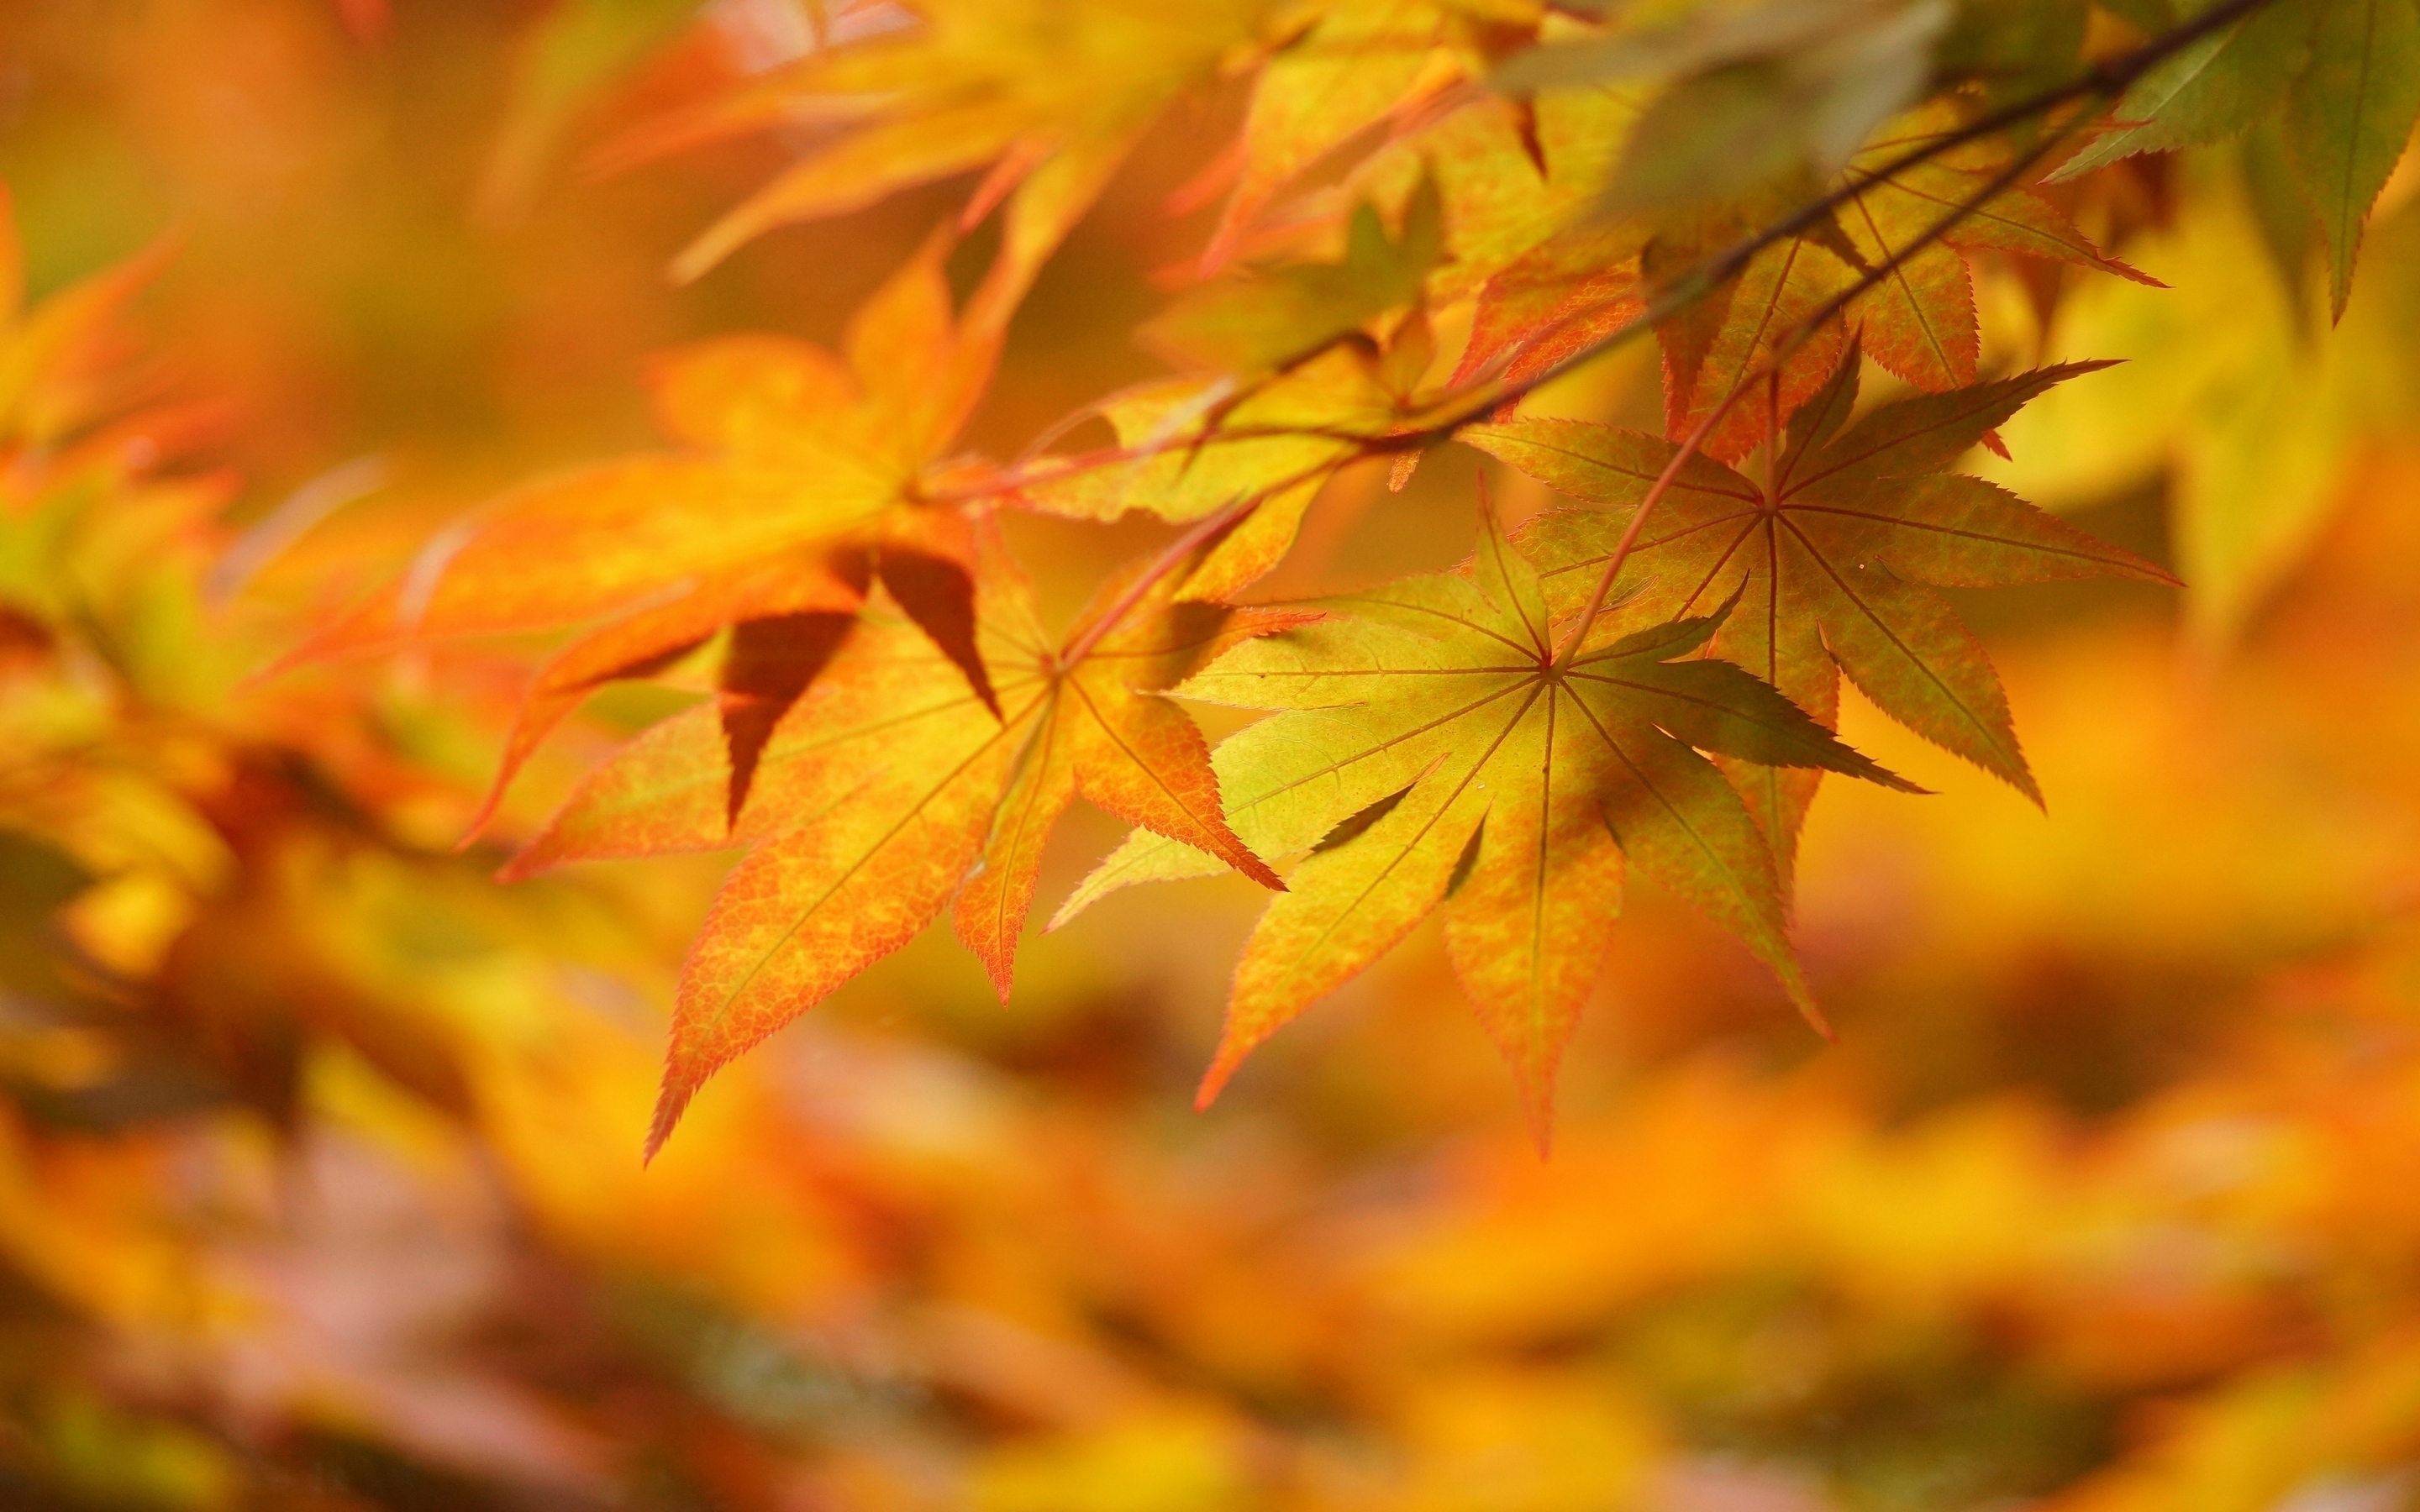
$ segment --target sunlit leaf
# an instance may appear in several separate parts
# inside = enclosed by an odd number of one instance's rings
[[[2044,514],[1994,486],[1947,470],[2030,397],[2093,366],[2080,363],[1882,405],[1852,421],[1857,365],[1852,361],[1794,419],[1784,454],[1761,472],[1744,473],[1705,458],[1692,458],[1648,524],[1614,589],[1638,594],[1633,612],[1669,618],[1702,613],[1731,597],[1739,601],[1707,642],[1712,653],[1745,668],[1829,728],[1835,721],[1841,671],[1895,719],[2040,800],[1995,672],[1935,588],[1991,586],[2115,574],[2172,582],[2162,569]],[[1520,544],[1539,563],[1551,602],[1571,606],[1586,597],[1636,505],[1675,453],[1671,442],[1580,422],[1526,420],[1466,430],[1465,440],[1546,483],[1606,509],[1547,514],[1525,528]],[[1733,768],[1788,874],[1799,827],[1819,776],[1814,770]]]

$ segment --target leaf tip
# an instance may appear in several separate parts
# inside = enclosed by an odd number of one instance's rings
[[[1205,1072],[1196,1090],[1192,1105],[1196,1113],[1206,1113],[1216,1102],[1239,1063],[1241,1056],[1232,1056],[1223,1050]]]
[[[1005,949],[980,952],[986,974],[1001,1005],[1004,1009],[1011,1004],[1014,978],[1014,946],[1012,941]]]
[[[679,1121],[696,1089],[695,1084],[679,1082],[668,1067],[650,1122],[642,1155],[643,1167],[651,1165]]]
[[[495,870],[491,876],[496,883],[509,885],[528,880],[552,868],[556,859],[548,847],[548,836],[542,835],[520,850]]]
[[[1854,775],[1890,790],[1913,795],[1927,796],[1936,795],[1935,792],[1903,777],[1887,767],[1867,759],[1867,769]]]
[[[666,277],[675,286],[685,287],[693,284],[723,261],[745,238],[745,234],[735,229],[727,218],[708,228],[678,252],[666,266]]]
[[[1273,892],[1283,893],[1289,890],[1286,882],[1253,853],[1238,844],[1236,848],[1237,854],[1233,860],[1236,871]]]
[[[1828,1043],[1838,1045],[1838,1035],[1822,1009],[1793,953],[1788,953],[1776,960],[1768,961],[1791,1003],[1805,1023]]]
[[[1232,1006],[1217,1052],[1197,1088],[1193,1106],[1197,1113],[1205,1112],[1215,1103],[1237,1070],[1265,1035],[1248,1032],[1236,1023]]]
[[[498,774],[485,796],[467,823],[464,832],[452,848],[452,854],[458,856],[466,854],[485,836],[498,812],[514,770],[508,764]]]
[[[1526,1132],[1541,1163],[1551,1160],[1555,1118],[1554,1100],[1550,1073],[1544,1078],[1521,1077],[1519,1091]]]

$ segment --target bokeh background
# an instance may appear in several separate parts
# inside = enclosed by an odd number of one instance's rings
[[[1264,1049],[1211,1115],[1188,1109],[1257,890],[1233,878],[1123,895],[1030,947],[1016,1002],[1003,1011],[972,960],[932,933],[717,1079],[652,1168],[638,1162],[676,964],[723,860],[644,861],[499,887],[503,841],[455,854],[535,646],[504,644],[259,676],[282,651],[487,494],[535,471],[645,444],[644,355],[690,338],[760,328],[821,339],[965,194],[960,182],[762,239],[687,287],[665,260],[810,140],[779,131],[606,177],[580,166],[597,140],[810,45],[790,5],[380,0],[22,0],[0,10],[0,160],[31,298],[0,334],[0,1504],[12,1508],[975,1508],[986,1512],[1206,1512],[1226,1508],[1736,1512],[2396,1512],[2420,1505],[2420,220],[2409,160],[2374,224],[2351,313],[2334,330],[2230,151],[2138,163],[2086,191],[2077,213],[2171,290],[1985,270],[1989,361],[2127,356],[2012,424],[2000,477],[2185,576],[2188,592],[2096,585],[1966,595],[2016,704],[2048,814],[1853,705],[1845,733],[1937,795],[1828,787],[1804,845],[1797,935],[1840,1041],[1814,1039],[1741,949],[1683,907],[1641,890],[1565,1075],[1555,1154],[1531,1149],[1504,1074],[1426,933]],[[1156,369],[1130,339],[1210,228],[1165,203],[1234,126],[1239,95],[1209,88],[1167,119],[1032,293],[974,440],[1009,455],[1075,405]],[[1467,548],[1477,455],[1449,451],[1399,497],[1351,472],[1323,497],[1272,594],[1450,563]],[[533,765],[500,827],[527,834],[584,764],[694,691],[613,690]],[[1016,519],[1008,529],[1060,612],[1152,532]],[[1541,398],[1562,412],[1652,423],[1652,360],[1621,352]],[[1118,837],[1093,814],[1053,842],[1046,903]]]

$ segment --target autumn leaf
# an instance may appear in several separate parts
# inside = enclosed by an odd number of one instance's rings
[[[163,239],[132,256],[85,277],[26,309],[23,252],[7,187],[0,184],[0,443],[13,449],[55,446],[118,397],[108,391],[116,378],[117,325],[131,301],[156,279],[175,251],[174,239]]]
[[[1011,501],[1036,513],[1108,521],[1138,509],[1172,522],[1199,521],[1231,511],[1236,521],[1189,570],[1179,596],[1189,599],[1225,600],[1276,565],[1291,546],[1305,510],[1338,469],[1426,425],[1441,394],[1421,389],[1416,369],[1425,371],[1429,328],[1417,310],[1390,333],[1385,348],[1369,342],[1334,344],[1295,366],[1238,390],[1227,378],[1173,379],[1127,391],[1096,407],[1117,434],[1118,445],[1096,453],[1043,456],[1016,473]]]
[[[1385,207],[1405,206],[1432,185],[1441,200],[1448,259],[1428,280],[1432,305],[1440,308],[1464,296],[1473,300],[1473,326],[1450,383],[1460,387],[1485,374],[1518,384],[1611,332],[1637,314],[1637,253],[1652,227],[1603,216],[1603,197],[1639,107],[1637,90],[1619,87],[1546,88],[1524,100],[1484,96],[1392,141],[1370,157],[1344,188]]]
[[[1641,534],[1612,591],[1637,595],[1632,611],[1660,618],[1692,615],[1736,595],[1740,605],[1710,636],[1708,651],[1747,669],[1828,728],[1836,726],[1840,671],[1896,720],[2040,801],[1991,662],[1936,589],[2001,586],[2112,574],[2173,584],[2171,575],[1976,479],[1947,470],[1997,425],[2045,388],[2107,364],[2074,363],[1881,405],[1852,423],[1859,366],[1853,354],[1821,393],[1796,415],[1762,482],[1705,456],[1689,458]],[[1586,600],[1637,505],[1677,450],[1661,439],[1581,422],[1527,419],[1465,430],[1461,438],[1556,488],[1609,509],[1558,512],[1533,519],[1520,536],[1558,609]],[[1789,874],[1799,827],[1821,774],[1815,770],[1730,766]]]
[[[846,332],[845,361],[807,343],[768,336],[728,337],[674,353],[656,363],[651,384],[659,427],[683,449],[611,461],[523,486],[429,546],[404,578],[303,646],[294,660],[449,637],[551,628],[584,621],[609,620],[559,653],[534,677],[479,823],[483,825],[517,769],[553,726],[604,682],[654,672],[725,625],[780,615],[852,610],[876,575],[985,699],[989,695],[972,640],[971,535],[962,512],[919,499],[988,378],[997,346],[956,330],[939,264],[947,244],[938,238],[861,307]]]
[[[1685,73],[1655,98],[1638,122],[1608,197],[1623,211],[1674,211],[1746,197],[1808,174],[1821,177],[1837,169],[1884,119],[1921,98],[1930,68],[1929,53],[1947,16],[1947,7],[1871,5],[1865,0],[1807,0],[1794,4],[1699,9],[1675,26],[1620,29],[1594,49],[1542,49],[1524,61],[1546,62],[1560,54],[1590,58],[1590,71],[1600,76]]]
[[[1544,241],[1491,276],[1475,301],[1471,332],[1452,380],[1464,384],[1492,369],[1508,385],[1531,382],[1565,361],[1636,324],[1646,314],[1637,258],[1644,234],[1633,225],[1579,227]]]
[[[2058,168],[2054,180],[2072,178],[2133,154],[2213,143],[2282,125],[2283,159],[2302,205],[2282,212],[2304,221],[2329,256],[2331,310],[2340,320],[2350,296],[2352,270],[2366,221],[2420,119],[2420,9],[2409,0],[2272,0],[2164,57],[2136,80],[2110,112],[2110,130]]]
[[[1174,574],[1137,569],[1105,586],[1100,603],[1057,645],[1041,636],[1022,578],[989,547],[977,629],[999,712],[973,692],[962,669],[883,594],[858,618],[807,614],[742,623],[760,629],[748,672],[725,672],[721,698],[654,728],[591,774],[506,874],[522,877],[569,860],[752,844],[711,909],[682,974],[662,1100],[647,1147],[653,1153],[708,1075],[915,934],[952,903],[957,931],[1006,998],[1043,843],[1057,818],[1078,794],[1110,813],[1205,852],[1272,887],[1282,884],[1225,824],[1207,747],[1188,717],[1158,692],[1230,644],[1315,618],[1309,611],[1241,610],[1174,600]],[[733,738],[735,715],[753,718],[750,744]]]
[[[537,22],[522,40],[505,116],[484,169],[479,189],[481,207],[493,216],[520,209],[568,127],[604,91],[698,17],[698,7],[685,0],[565,0]]]
[[[1814,1006],[1788,944],[1774,864],[1745,808],[1699,749],[1842,771],[1905,785],[1834,738],[1772,689],[1726,661],[1683,659],[1715,634],[1730,608],[1623,634],[1609,617],[1564,668],[1555,666],[1555,630],[1539,576],[1490,519],[1469,566],[1326,603],[1338,618],[1244,644],[1180,686],[1177,696],[1279,713],[1222,743],[1215,763],[1237,834],[1260,855],[1303,856],[1257,926],[1239,965],[1220,1048],[1200,1091],[1206,1106],[1254,1046],[1391,948],[1442,903],[1456,972],[1517,1078],[1534,1130],[1545,1139],[1554,1069],[1597,975],[1607,930],[1619,909],[1623,856],[1738,933],[1811,1017]],[[1116,887],[1215,872],[1218,860],[1170,838],[1137,832],[1068,899],[1053,927]]]
[[[1905,114],[1855,152],[1834,181],[1838,203],[1802,232],[1760,249],[1737,273],[1687,301],[1655,327],[1665,358],[1668,435],[1679,440],[1725,403],[1745,375],[1779,363],[1775,408],[1787,414],[1823,386],[1853,337],[1890,371],[1921,388],[1939,392],[1974,381],[1980,347],[1968,260],[1987,252],[2058,260],[2149,284],[2157,282],[2101,252],[2051,200],[2024,185],[1995,187],[2011,159],[2006,143],[1957,141],[1962,116],[1955,107],[1937,103]],[[1490,372],[1508,384],[1525,385],[1640,322],[1654,303],[1671,299],[1754,229],[1734,207],[1672,215],[1659,226],[1635,218],[1608,218],[1566,212],[1564,225],[1496,267],[1477,292],[1470,334],[1453,381],[1463,384]],[[1702,443],[1709,455],[1733,461],[1759,444],[1768,424],[1764,404],[1734,404]],[[1844,301],[1835,319],[1815,319]]]
[[[2110,110],[2110,129],[2057,168],[2050,181],[2063,182],[2133,154],[2210,144],[2230,137],[2275,110],[2309,60],[2317,12],[2331,0],[2273,0],[2191,42],[2145,70]]]
[[[1442,205],[1447,259],[1431,279],[1432,293],[1441,301],[1472,293],[1490,277],[1544,243],[1568,232],[1607,229],[1611,224],[1602,213],[1602,199],[1641,103],[1636,88],[1592,86],[1545,89],[1523,99],[1481,94],[1403,131],[1373,151],[1335,192],[1344,205],[1367,200],[1396,215],[1425,184],[1434,184]],[[1305,195],[1306,208],[1326,197]]]
[[[1210,76],[1224,55],[1251,42],[1270,7],[1266,0],[1217,0],[1164,7],[1113,0],[938,0],[916,7],[918,23],[820,49],[706,105],[656,122],[609,147],[603,161],[619,165],[727,136],[814,120],[843,129],[699,235],[673,262],[676,278],[692,281],[768,229],[853,212],[922,184],[983,170],[960,223],[970,227],[1005,201],[1002,241],[991,273],[970,307],[970,326],[997,332],[1049,255],[1093,203],[1145,130],[1185,88]]]
[[[1675,440],[1692,435],[1731,399],[1732,391],[1758,370],[1771,371],[1775,404],[1732,403],[1699,443],[1705,455],[1730,461],[1744,456],[1764,440],[1774,409],[1785,413],[1811,396],[1838,367],[1849,338],[1842,318],[1817,318],[1854,287],[1857,275],[1840,242],[1806,236],[1789,238],[1759,251],[1737,276],[1658,324],[1655,332],[1663,353],[1666,430]],[[1697,268],[1739,239],[1737,224],[1723,217],[1701,218],[1689,234],[1657,238],[1642,255],[1642,270],[1653,288],[1688,277]]]
[[[783,551],[818,544],[911,507],[920,478],[954,436],[990,375],[992,344],[961,339],[952,321],[938,240],[868,301],[850,324],[845,363],[811,344],[767,336],[730,337],[673,354],[659,363],[652,379],[659,424],[681,450],[633,456],[540,481],[510,494],[430,547],[405,578],[317,640],[310,655],[418,640],[551,627],[628,609]]]
[[[1434,183],[1424,181],[1402,212],[1400,230],[1390,233],[1373,206],[1363,202],[1350,215],[1342,257],[1336,263],[1297,263],[1263,272],[1227,275],[1194,290],[1140,331],[1139,339],[1182,363],[1244,377],[1295,364],[1366,326],[1380,315],[1418,302],[1426,278],[1442,255],[1442,203]]]
[[[2284,114],[2288,157],[2299,171],[2329,260],[2331,312],[2340,320],[2350,297],[2354,261],[2368,213],[2406,149],[2420,114],[2420,8],[2411,0],[2334,0],[2320,7],[2311,39],[2309,64],[2291,87]]]
[[[1311,23],[1276,52],[1260,70],[1231,164],[1235,177],[1202,263],[1215,270],[1236,254],[1254,221],[1279,192],[1329,151],[1461,77],[1468,69],[1467,50],[1452,46],[1460,30],[1456,6],[1437,0],[1328,0],[1312,11]]]

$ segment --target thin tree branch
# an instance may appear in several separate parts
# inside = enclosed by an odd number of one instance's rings
[[[1441,416],[1382,437],[1308,426],[1218,431],[1170,440],[1140,450],[1114,446],[1060,460],[1047,470],[999,476],[957,489],[935,490],[933,502],[971,501],[1156,455],[1181,443],[1191,448],[1260,440],[1325,438],[1363,447],[1373,454],[1425,447],[1504,404],[1512,402],[1663,322],[1735,277],[1762,251],[1804,231],[1872,187],[1956,148],[2040,116],[2075,99],[2118,94],[2167,57],[2267,5],[2272,0],[2226,0],[2186,23],[2132,52],[2091,67],[2069,81],[1986,114],[1974,121],[1912,147],[1898,157],[1823,194],[1677,275],[1638,316],[1533,375],[1510,384],[1485,380],[1446,399]],[[1252,395],[1249,390],[1226,400],[1229,410]]]
[[[1556,656],[1555,665],[1566,668],[1601,613],[1614,581],[1643,530],[1650,515],[1718,423],[1760,378],[1776,378],[1784,364],[1822,326],[1842,315],[1852,302],[1891,276],[1911,258],[1934,244],[1954,226],[1993,201],[2061,144],[2073,128],[2073,123],[2049,133],[2013,160],[1978,193],[1931,224],[1923,233],[1793,325],[1762,363],[1744,369],[1720,402],[1689,434],[1642,499]],[[1780,438],[1776,426],[1767,444],[1778,447]]]
[[[2094,66],[2068,82],[2001,108],[1912,148],[1854,182],[1838,187],[1683,273],[1633,320],[1517,383],[1486,382],[1454,399],[1446,416],[1408,430],[1379,438],[1301,428],[1208,433],[1184,440],[1194,452],[1214,441],[1327,436],[1361,447],[1363,456],[1426,446],[1645,332],[1738,276],[1761,252],[1802,232],[1871,187],[1956,147],[2033,119],[2076,99],[2118,94],[2166,57],[2261,8],[2271,0],[2227,0],[2124,55]],[[1744,369],[1714,409],[1693,428],[1638,504],[1578,617],[1555,653],[1553,666],[1566,669],[1602,613],[1613,583],[1653,510],[1716,426],[1758,378],[1774,377],[1813,332],[2013,185],[2070,135],[2081,121],[2070,121],[2028,147],[1967,199],[1794,326],[1763,363]],[[1353,460],[1342,458],[1308,469],[1222,507],[1182,534],[1062,653],[1062,663],[1078,662],[1194,549],[1240,521],[1269,498]],[[1174,446],[1174,439],[1152,452],[1131,454],[1121,448],[1088,455],[1040,478],[996,479],[966,499],[993,498],[1032,483],[1049,482],[1098,467],[1142,460]]]

